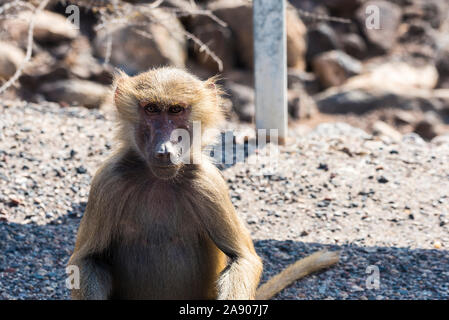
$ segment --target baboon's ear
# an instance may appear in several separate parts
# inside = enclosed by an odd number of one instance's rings
[[[215,75],[204,81],[205,84],[207,88],[214,90],[218,89],[217,88],[217,81],[220,79],[218,75]]]
[[[121,70],[117,69],[116,70],[113,79],[113,80],[114,102],[116,106],[120,98],[123,93],[124,90],[123,85],[126,79],[130,78],[129,77],[126,73]]]
[[[218,105],[221,104],[222,98],[222,97],[225,93],[219,83],[216,83],[221,79],[219,75],[216,75],[204,81],[205,86],[209,91],[210,89],[210,93],[214,98],[214,99]]]

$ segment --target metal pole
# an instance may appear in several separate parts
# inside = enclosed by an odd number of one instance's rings
[[[285,0],[253,0],[253,7],[254,41],[255,77],[256,129],[277,129],[280,144],[284,144],[287,137],[288,123],[287,94],[287,70],[286,35],[286,4]]]

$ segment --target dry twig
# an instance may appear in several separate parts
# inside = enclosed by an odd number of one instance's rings
[[[49,0],[43,0],[39,5],[34,11],[34,13],[31,17],[29,23],[28,33],[27,40],[27,48],[25,58],[16,71],[12,77],[0,87],[0,95],[4,92],[17,81],[26,65],[32,57],[33,39],[34,26],[36,17],[48,4]]]

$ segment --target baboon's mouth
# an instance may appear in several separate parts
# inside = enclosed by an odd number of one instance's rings
[[[158,165],[153,165],[155,166],[151,166],[151,170],[154,175],[158,178],[163,179],[169,179],[174,178],[177,174],[179,170],[180,166],[174,165],[168,165],[164,166]]]
[[[178,169],[179,167],[179,165],[171,164],[167,165],[152,165],[152,168],[154,168],[158,170],[171,170]]]

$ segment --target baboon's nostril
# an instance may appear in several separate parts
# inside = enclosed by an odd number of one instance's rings
[[[169,159],[171,154],[171,149],[169,145],[166,144],[168,143],[161,143],[158,147],[156,151],[156,154],[157,158],[162,159]]]

